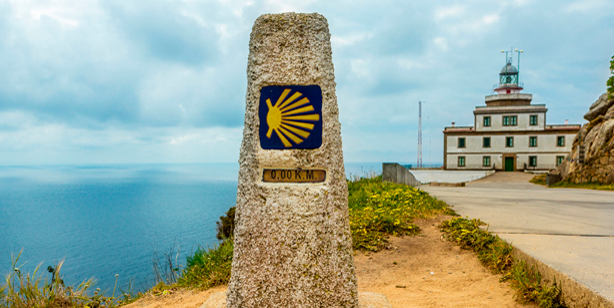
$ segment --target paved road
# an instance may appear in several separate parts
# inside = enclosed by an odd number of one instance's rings
[[[450,204],[459,215],[479,218],[489,224],[489,229],[517,247],[558,271],[568,275],[614,303],[614,191],[601,191],[578,189],[547,188],[529,183],[530,175],[518,172],[499,172],[492,176],[469,183],[464,187],[421,187],[426,191]]]

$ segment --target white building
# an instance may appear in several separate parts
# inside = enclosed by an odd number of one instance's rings
[[[486,96],[485,100],[486,106],[477,106],[474,111],[474,126],[470,127],[449,127],[444,128],[444,169],[451,170],[463,170],[492,169],[510,171],[529,169],[534,170],[545,170],[552,169],[559,165],[571,151],[573,140],[581,125],[546,125],[546,118],[547,109],[544,104],[531,104],[532,94],[519,93],[523,89],[519,84],[518,79],[519,73],[509,60],[500,73],[499,87],[494,90],[496,94]]]

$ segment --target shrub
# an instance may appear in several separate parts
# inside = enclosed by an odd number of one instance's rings
[[[216,229],[217,233],[216,235],[217,239],[221,240],[228,239],[232,238],[234,232],[235,224],[235,208],[233,205],[225,214],[225,216],[220,216],[220,221],[216,222]]]
[[[181,286],[196,287],[205,289],[219,285],[227,284],[230,278],[233,250],[233,241],[228,239],[213,247],[208,249],[199,248],[192,257],[187,257],[186,269],[183,271],[183,275],[179,278],[178,283]]]
[[[610,73],[611,75],[607,81],[607,90],[609,94],[609,98],[614,98],[614,56],[613,54],[612,59],[610,62]]]

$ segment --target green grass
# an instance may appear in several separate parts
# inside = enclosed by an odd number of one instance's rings
[[[535,176],[529,181],[532,183],[545,186],[547,185],[547,179],[546,181],[547,175],[548,174],[540,174]]]
[[[541,274],[532,268],[528,268],[524,262],[515,260],[512,256],[512,251],[513,247],[503,240],[480,227],[485,224],[479,220],[460,218],[455,218],[442,222],[440,227],[445,236],[448,240],[456,242],[460,246],[465,249],[472,250],[478,254],[478,258],[484,266],[488,268],[494,273],[504,274],[500,281],[510,281],[511,285],[516,291],[515,298],[520,302],[525,303],[531,301],[537,303],[539,307],[546,308],[550,308],[563,307],[559,301],[560,287],[556,285],[556,280],[551,286],[541,282]]]
[[[85,281],[76,286],[67,285],[62,278],[61,273],[63,262],[59,262],[55,267],[48,266],[47,271],[51,279],[42,277],[46,274],[40,270],[41,265],[40,263],[32,273],[22,273],[20,268],[24,265],[18,266],[20,253],[12,259],[12,269],[5,278],[5,284],[0,286],[0,307],[5,308],[26,308],[37,307],[53,308],[76,307],[84,308],[115,307],[134,301],[138,296],[133,295],[131,291],[127,292],[120,291],[122,294],[120,298],[115,297],[115,289],[110,297],[100,292],[100,289],[96,289],[93,295],[89,294],[88,290],[93,289],[95,282],[91,279]]]
[[[561,181],[548,187],[553,188],[567,188],[586,189],[601,190],[605,190],[614,191],[614,184],[610,184],[592,183],[594,182],[576,184],[569,181]],[[532,183],[546,186],[546,180],[547,174],[541,174],[533,177],[530,181]]]
[[[206,289],[214,286],[227,284],[230,278],[232,258],[233,254],[233,244],[232,240],[228,239],[213,247],[208,249],[198,249],[193,257],[188,257],[186,267],[178,281],[178,285],[184,287],[190,287]]]
[[[509,272],[504,275],[501,281],[509,280],[511,283],[511,287],[516,290],[515,299],[524,304],[531,302],[535,302],[540,307],[551,308],[563,307],[559,300],[561,290],[554,280],[553,285],[546,285],[541,282],[541,274],[533,268],[529,268],[524,261],[518,261],[514,263]]]
[[[590,183],[582,183],[578,184],[567,181],[561,181],[549,187],[560,188],[569,188],[586,189],[601,190],[605,190],[614,191],[614,184],[610,184]]]
[[[414,218],[428,218],[443,214],[456,215],[445,202],[436,199],[421,190],[405,185],[383,182],[380,177],[348,181],[349,198],[349,215],[354,249],[376,252],[385,248],[389,245],[388,236],[393,235],[414,235],[420,232],[419,227],[412,222]]]

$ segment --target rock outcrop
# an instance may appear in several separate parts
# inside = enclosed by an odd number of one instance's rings
[[[576,183],[584,183],[591,182],[605,184],[614,184],[614,98],[610,98],[606,92],[593,103],[584,117],[589,123],[585,123],[574,140],[572,153],[567,158],[553,173],[561,175],[561,179]],[[580,165],[580,146],[584,146],[584,163]]]

